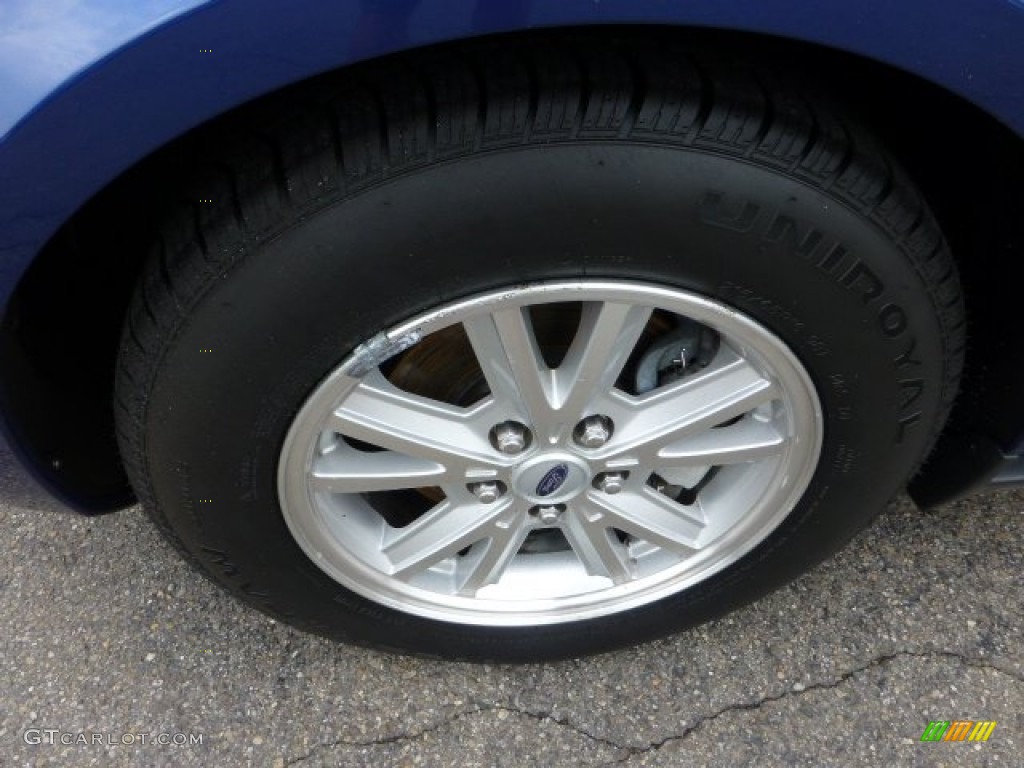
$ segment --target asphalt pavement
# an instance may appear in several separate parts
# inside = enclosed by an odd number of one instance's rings
[[[99,518],[81,518],[45,497],[0,450],[0,764],[4,766],[408,766],[726,766],[759,765],[858,766],[1021,765],[1024,752],[1024,492],[990,494],[924,514],[900,498],[837,558],[754,605],[688,633],[616,654],[550,665],[498,666],[415,660],[340,645],[291,629],[242,605],[184,565],[138,508]],[[921,742],[929,720],[996,721],[988,742]]]

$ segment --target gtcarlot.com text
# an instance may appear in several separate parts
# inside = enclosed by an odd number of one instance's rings
[[[204,734],[199,733],[165,732],[156,733],[146,732],[129,732],[115,733],[111,732],[67,731],[45,728],[32,728],[24,731],[23,738],[25,743],[31,745],[71,745],[94,746],[126,746],[145,745],[168,746],[194,746],[203,744]]]

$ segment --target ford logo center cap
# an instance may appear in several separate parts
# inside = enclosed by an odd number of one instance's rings
[[[559,489],[564,483],[568,475],[569,470],[568,465],[564,463],[560,463],[551,468],[543,475],[536,488],[535,492],[537,496],[544,497],[551,495]]]

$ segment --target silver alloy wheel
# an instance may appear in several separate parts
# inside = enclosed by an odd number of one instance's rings
[[[366,341],[318,386],[297,414],[282,448],[278,477],[281,507],[291,533],[308,556],[339,584],[382,605],[427,618],[478,625],[524,626],[583,620],[624,611],[673,594],[727,567],[762,541],[785,519],[807,487],[817,463],[822,441],[821,407],[808,374],[782,341],[762,326],[725,305],[688,292],[625,281],[582,281],[530,284],[453,302]],[[480,398],[468,404],[454,404],[398,388],[386,375],[388,362],[443,330],[461,327],[486,385]],[[634,362],[656,311],[659,317],[688,318],[718,335],[712,358],[647,391],[632,394],[621,388],[622,371]],[[555,369],[546,364],[527,309],[572,302],[580,306],[578,329]],[[372,499],[417,490],[430,502],[424,512],[403,526],[390,523]],[[528,546],[553,532],[560,545]]]

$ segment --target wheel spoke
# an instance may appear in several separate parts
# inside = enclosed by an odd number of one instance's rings
[[[393,576],[406,580],[484,539],[494,538],[499,542],[509,537],[509,530],[514,525],[516,517],[510,501],[499,502],[487,507],[470,504],[456,504],[446,499],[409,525],[396,531],[389,530],[380,552],[391,562]]]
[[[758,406],[771,401],[778,396],[777,387],[741,358],[731,352],[726,359],[705,371],[637,398],[614,391],[607,408],[616,425],[616,439],[600,457],[611,467],[619,465],[619,460],[628,457],[644,462],[656,463],[663,449],[745,414]]]
[[[656,468],[671,468],[698,467],[744,463],[758,461],[779,455],[787,440],[773,424],[747,418],[735,424],[719,429],[710,429],[700,434],[671,443],[657,453]]]
[[[590,494],[590,502],[604,514],[604,525],[622,530],[627,533],[684,557],[692,555],[699,547],[697,540],[706,524],[699,508],[685,506],[675,502],[651,488],[642,487],[637,490],[620,493],[613,498],[599,494]]]
[[[435,462],[389,451],[377,452],[363,452],[342,444],[336,449],[318,458],[310,475],[315,489],[335,493],[359,493],[416,488],[438,485],[450,479],[453,473],[444,466]]]
[[[627,548],[617,537],[611,527],[610,518],[603,509],[589,504],[580,504],[567,516],[562,531],[589,574],[608,577],[617,585],[631,580],[633,573]]]
[[[554,374],[555,388],[553,399],[563,421],[573,426],[586,414],[596,397],[605,395],[614,385],[641,335],[652,313],[651,307],[609,302],[589,302],[584,304],[579,329],[562,363]]]
[[[472,466],[491,466],[499,460],[486,438],[486,428],[481,426],[478,413],[403,391],[393,385],[377,371],[364,378],[334,413],[328,427],[339,433],[389,450],[434,462],[450,470]]]
[[[463,321],[463,326],[499,411],[507,413],[506,418],[517,417],[529,423],[535,424],[549,421],[552,408],[548,393],[550,370],[546,367],[536,341],[529,314],[525,309],[515,308]]]
[[[562,439],[587,412],[596,398],[605,395],[614,384],[643,331],[652,311],[649,307],[613,302],[586,302],[583,306],[580,325],[561,365],[556,369],[548,369],[539,350],[528,312],[522,309],[507,310],[463,322],[466,332],[496,402],[510,413],[531,423],[541,440],[553,444]]]
[[[472,597],[482,587],[498,582],[505,571],[521,547],[529,530],[519,521],[509,521],[499,517],[489,528],[489,539],[475,543],[470,552],[460,561],[456,576],[458,594]]]

